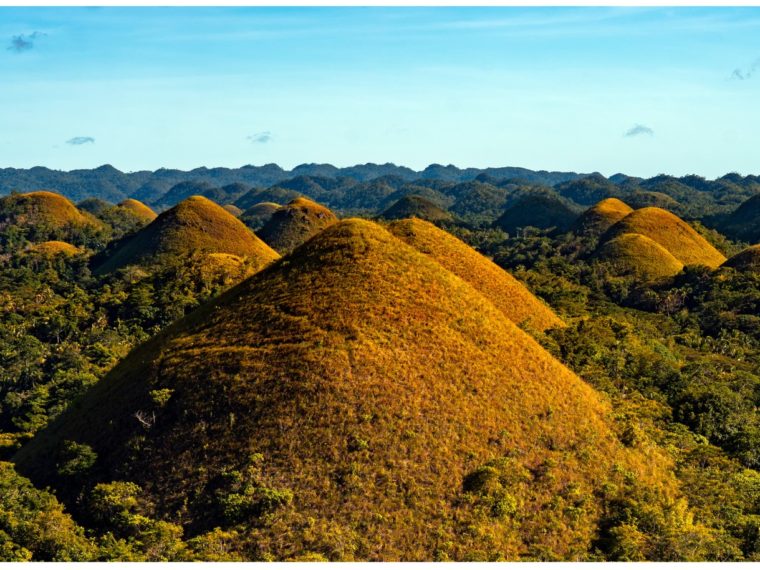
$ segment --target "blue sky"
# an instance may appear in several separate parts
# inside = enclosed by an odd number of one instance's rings
[[[305,162],[328,162],[341,166],[369,162],[393,162],[419,169],[433,162],[462,166],[523,166],[528,168],[642,175],[695,173],[712,178],[730,171],[760,174],[760,8],[178,8],[5,8],[0,8],[0,166],[27,167],[38,165],[67,170],[109,163],[123,170],[277,163],[286,168]]]

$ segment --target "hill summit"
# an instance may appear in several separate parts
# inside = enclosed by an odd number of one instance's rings
[[[749,271],[760,272],[760,243],[749,247],[745,249],[728,259],[722,266],[734,268],[739,271]]]
[[[145,223],[149,223],[156,219],[157,215],[152,209],[140,201],[131,198],[123,201],[118,206],[128,211]]]
[[[610,263],[622,274],[629,274],[648,281],[677,274],[683,269],[684,264],[674,257],[669,251],[653,240],[641,234],[629,233],[624,233],[602,244],[595,253],[596,258]]]
[[[62,195],[53,192],[41,190],[33,192],[9,195],[0,199],[0,223],[58,230],[73,227],[81,228],[87,226],[97,228],[102,225],[97,219],[88,213],[79,210],[72,202]]]
[[[226,253],[249,258],[254,261],[254,266],[260,268],[277,258],[277,254],[252,233],[245,225],[218,205],[205,198],[198,196],[191,196],[160,215],[151,223],[136,233],[122,240],[96,268],[96,272],[105,273],[131,264],[149,264],[156,261],[163,256],[178,256],[200,251],[210,253]]]
[[[547,192],[531,192],[517,199],[493,224],[514,236],[521,228],[532,227],[547,230],[565,231],[571,227],[579,215],[562,198],[555,194]]]
[[[414,217],[433,222],[448,221],[452,219],[452,215],[424,197],[415,195],[409,195],[403,197],[393,204],[383,212],[382,217],[389,219],[401,219]]]
[[[550,308],[537,298],[523,285],[503,269],[458,239],[428,222],[414,218],[392,222],[388,228],[395,236],[432,258],[444,267],[471,285],[487,298],[512,321],[519,325],[525,324],[532,328],[541,331],[551,327],[564,326],[563,322]]]
[[[573,226],[573,231],[578,234],[587,235],[600,236],[616,223],[632,212],[633,209],[622,201],[616,198],[608,198],[599,202],[584,212],[580,216]]]
[[[79,493],[55,467],[64,448],[91,446],[86,481],[130,481],[139,485],[154,514],[183,524],[188,536],[216,527],[243,528],[245,556],[255,560],[321,556],[334,560],[457,560],[531,557],[572,559],[590,553],[608,503],[626,486],[641,485],[651,502],[671,493],[673,482],[657,452],[624,447],[614,434],[608,407],[590,386],[560,364],[471,285],[373,222],[353,219],[333,224],[285,258],[269,266],[135,350],[16,455],[18,469],[38,483],[67,489],[71,504]]]
[[[299,197],[273,212],[270,218],[256,234],[274,249],[283,254],[291,251],[327,227],[335,223],[338,219],[329,209],[306,198]]]
[[[665,210],[655,207],[646,207],[634,211],[611,227],[602,238],[604,242],[624,234],[640,234],[658,243],[684,265],[699,264],[714,268],[723,263],[727,259],[688,224],[677,216]]]

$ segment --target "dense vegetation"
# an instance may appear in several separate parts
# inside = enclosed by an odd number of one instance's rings
[[[409,559],[760,560],[760,284],[756,249],[745,250],[749,207],[730,213],[760,189],[756,177],[630,179],[526,172],[526,179],[436,167],[420,173],[369,164],[349,174],[314,165],[294,174],[263,166],[257,183],[222,168],[183,178],[183,173],[139,173],[140,186],[108,170],[66,174],[70,183],[87,180],[71,198],[98,196],[116,202],[128,196],[165,208],[196,193],[246,209],[264,201],[286,203],[302,193],[344,213],[379,214],[409,195],[455,214],[440,225],[494,261],[493,265],[428,223],[404,221],[378,226],[364,222],[322,224],[292,240],[295,246],[317,232],[322,236],[210,305],[204,304],[275,259],[250,231],[224,218],[197,222],[203,229],[225,228],[218,243],[185,231],[172,233],[175,246],[139,266],[130,261],[94,271],[131,241],[141,253],[164,241],[143,205],[82,203],[79,208],[30,209],[13,195],[0,212],[0,460],[9,461],[26,444],[20,463],[38,486],[21,476],[11,463],[0,463],[0,560],[73,560]],[[603,396],[588,395],[574,374],[554,373],[559,384],[544,394],[528,380],[555,366],[523,341],[511,321],[521,324],[545,349]],[[437,406],[422,430],[398,430],[402,419],[431,408],[420,397],[437,382],[462,388],[463,393],[435,392]],[[400,377],[419,369],[421,385],[408,394],[397,385],[391,409],[371,378]],[[494,396],[490,378],[503,377],[505,366],[520,370],[513,393]],[[520,403],[517,417],[480,406],[478,393]],[[73,401],[80,419],[55,436],[32,439],[54,420],[63,421]],[[299,236],[309,214],[329,211],[312,202],[303,217],[269,206],[265,215],[296,222]],[[438,512],[442,496],[449,506],[433,532],[419,534],[423,513]],[[269,359],[255,368],[234,343],[267,348]],[[257,377],[264,387],[251,396],[237,392],[237,378]],[[274,389],[285,378],[297,378],[304,397]],[[661,206],[689,221],[644,210],[634,215],[625,207]],[[260,450],[240,446],[249,433],[266,434]],[[581,209],[611,196],[626,203],[609,202],[580,218]],[[251,243],[247,251],[227,252],[219,242]],[[341,458],[329,467],[317,461],[326,448]],[[448,368],[430,367],[433,352],[447,355]],[[109,176],[116,191],[87,193]],[[170,326],[202,304],[206,308],[183,324]],[[153,338],[141,351],[114,369],[134,347]],[[268,222],[257,209],[250,214],[258,229]],[[33,171],[14,171],[16,179],[37,180]],[[200,351],[192,364],[182,361],[183,351]],[[331,500],[307,496],[316,484]],[[551,215],[526,206],[552,203]],[[459,386],[457,379],[466,368],[470,386]],[[539,407],[521,391],[530,384]],[[526,360],[508,364],[506,356],[520,353]],[[489,425],[502,425],[502,435],[487,434]],[[107,390],[128,385],[118,400]],[[424,313],[428,329],[414,328]],[[287,462],[275,450],[290,449]],[[297,336],[302,345],[280,342]],[[395,342],[409,352],[390,351]]]

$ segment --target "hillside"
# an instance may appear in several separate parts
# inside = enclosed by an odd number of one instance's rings
[[[109,272],[124,266],[135,264],[151,264],[161,255],[179,256],[196,252],[227,253],[251,259],[256,267],[262,267],[278,257],[276,253],[259,239],[238,220],[221,207],[203,197],[195,196],[187,199],[159,216],[151,223],[138,232],[124,239],[103,259],[96,261],[96,271],[100,273]]]
[[[40,255],[46,257],[52,257],[59,254],[67,256],[75,255],[82,252],[79,248],[67,242],[57,241],[53,240],[31,245],[28,251],[31,253]]]
[[[760,272],[760,244],[759,244],[748,247],[724,262],[723,266],[733,268],[739,271],[745,271]]]
[[[634,210],[622,201],[616,198],[608,198],[599,202],[584,212],[573,225],[572,230],[579,235],[585,235],[600,236],[616,223],[632,212]]]
[[[70,498],[79,496],[74,480],[56,472],[62,449],[91,445],[94,462],[83,471],[90,482],[131,481],[142,486],[141,500],[152,506],[150,513],[184,524],[188,535],[219,526],[242,525],[246,557],[254,560],[320,556],[335,560],[515,559],[521,557],[574,559],[588,555],[606,517],[629,489],[640,489],[652,507],[673,493],[673,480],[659,454],[651,448],[626,448],[616,439],[607,407],[592,388],[560,364],[470,285],[370,221],[349,220],[332,225],[289,257],[259,273],[136,350],[15,456],[17,467],[37,484],[51,484]],[[626,531],[607,520],[605,531]]]
[[[391,223],[388,228],[395,236],[428,256],[471,285],[488,299],[512,321],[516,324],[523,325],[541,331],[551,327],[564,326],[563,322],[548,306],[538,299],[523,285],[508,273],[488,259],[450,234],[425,221],[417,219],[407,219]]]
[[[386,219],[402,219],[415,217],[432,222],[448,221],[452,219],[452,215],[424,197],[416,195],[408,195],[403,197],[393,204],[382,213],[382,217]]]
[[[52,230],[60,230],[70,227],[77,228],[88,227],[97,228],[101,226],[100,222],[90,214],[79,210],[73,203],[63,196],[49,191],[37,191],[23,194],[13,194],[0,199],[0,224],[7,224],[25,227],[46,228]]]
[[[145,223],[150,223],[158,216],[151,208],[139,201],[131,198],[121,202],[118,206],[123,209],[128,211]]]
[[[239,217],[242,222],[251,229],[255,231],[258,230],[266,224],[278,208],[282,207],[278,204],[273,202],[261,202],[252,206],[243,212]]]
[[[494,222],[494,226],[499,228],[512,235],[516,235],[521,228],[533,227],[545,230],[553,229],[559,231],[564,231],[569,229],[577,218],[579,214],[558,196],[547,193],[530,193],[521,197],[513,204]]]
[[[760,194],[757,194],[744,202],[722,220],[718,225],[718,229],[730,237],[753,243],[760,241]]]
[[[627,233],[644,235],[662,246],[684,265],[699,264],[714,268],[725,262],[725,257],[719,252],[688,224],[673,214],[662,209],[654,207],[646,207],[632,212],[613,226],[603,237],[603,241],[607,241],[613,238]]]
[[[233,204],[224,204],[222,207],[229,213],[237,218],[239,218],[243,212],[243,210]]]
[[[685,266],[667,250],[658,243],[644,235],[632,233],[624,233],[602,244],[595,253],[594,258],[611,263],[619,273],[633,275],[646,281],[677,275]]]
[[[286,205],[277,209],[257,233],[260,238],[275,250],[283,254],[288,253],[327,227],[335,223],[338,219],[329,209],[306,198],[301,197],[291,201]]]

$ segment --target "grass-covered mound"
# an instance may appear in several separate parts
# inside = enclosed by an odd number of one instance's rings
[[[329,209],[306,198],[300,197],[293,200],[273,213],[270,218],[256,234],[275,250],[283,254],[288,253],[327,227],[335,223],[338,219]]]
[[[156,219],[157,215],[152,209],[140,201],[131,198],[123,201],[119,204],[119,207],[126,210],[145,223],[149,223]]]
[[[12,194],[0,199],[0,225],[14,225],[24,227],[42,227],[52,230],[61,230],[69,228],[81,228],[85,227],[98,228],[103,226],[96,218],[87,212],[80,211],[72,202],[62,195],[47,191],[37,191],[26,193]]]
[[[627,233],[615,237],[601,245],[595,253],[596,259],[611,263],[620,274],[632,275],[644,280],[649,281],[678,274],[683,269],[684,264],[674,257],[669,251],[653,240],[641,234]]]
[[[135,234],[126,238],[103,260],[94,267],[98,273],[105,273],[128,265],[139,264],[148,265],[159,260],[165,256],[179,256],[195,252],[226,253],[249,258],[258,269],[269,263],[278,257],[277,253],[259,239],[241,222],[218,205],[203,197],[194,196],[184,200],[171,209],[164,212],[151,223]]]
[[[496,221],[493,225],[515,236],[521,228],[532,227],[545,230],[567,231],[578,217],[578,213],[564,200],[558,196],[547,193],[530,193],[520,198],[507,209]]]
[[[224,204],[222,207],[229,213],[237,218],[239,218],[243,212],[244,211],[233,204]]]
[[[616,198],[608,198],[599,202],[584,212],[578,219],[573,226],[573,231],[580,235],[585,235],[600,236],[616,223],[632,212],[634,210],[622,201]]]
[[[537,298],[521,283],[500,267],[452,235],[428,222],[414,218],[392,222],[388,229],[397,237],[438,262],[444,267],[471,285],[487,298],[511,320],[519,325],[524,324],[533,329],[542,331],[548,328],[564,325],[563,321],[545,304]]]
[[[718,229],[727,235],[736,239],[752,242],[760,241],[760,193],[742,203],[721,222]]]
[[[247,209],[239,216],[241,221],[252,230],[256,231],[262,228],[271,218],[275,211],[282,207],[278,204],[273,202],[262,202],[254,205]]]
[[[626,202],[631,205],[634,209],[638,209],[648,207],[656,207],[672,211],[678,211],[682,209],[681,204],[672,197],[661,192],[637,190],[626,196]]]
[[[604,242],[624,234],[640,234],[649,238],[663,247],[684,265],[699,264],[714,268],[722,264],[727,259],[693,228],[677,216],[665,210],[654,207],[648,207],[634,211],[613,226],[603,237]]]
[[[729,258],[722,266],[733,268],[740,271],[760,272],[760,244],[759,244],[748,247],[737,254]]]
[[[382,213],[382,217],[386,219],[403,219],[415,217],[432,222],[448,221],[452,220],[452,215],[431,201],[421,196],[413,195],[409,195],[401,198]]]
[[[62,255],[68,257],[81,253],[81,251],[78,247],[66,242],[53,240],[35,244],[29,247],[28,252],[32,254],[39,255],[45,257],[53,257],[58,255]]]
[[[335,224],[297,250],[179,322],[132,353],[16,455],[17,467],[39,484],[51,484],[73,502],[81,482],[131,481],[140,485],[150,513],[184,524],[187,538],[208,528],[238,526],[237,548],[249,559],[315,558],[380,560],[487,559],[526,557],[572,559],[588,557],[595,538],[629,530],[615,518],[615,505],[633,488],[653,507],[675,492],[666,462],[650,446],[625,448],[614,434],[609,409],[595,391],[552,357],[472,286],[373,222],[352,219]],[[632,540],[648,540],[634,528]]]

